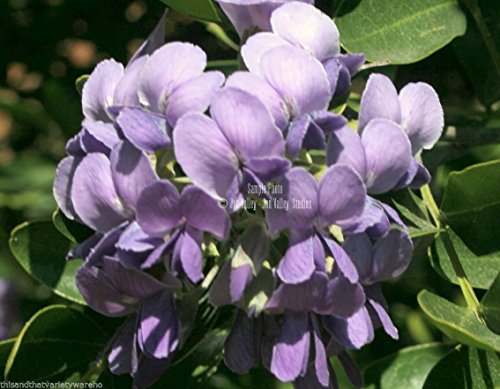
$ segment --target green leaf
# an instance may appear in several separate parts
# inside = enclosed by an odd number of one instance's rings
[[[482,299],[481,302],[480,311],[485,319],[487,324],[492,331],[500,335],[500,269],[498,275],[493,283]]]
[[[161,0],[164,4],[178,12],[185,14],[198,19],[214,22],[220,22],[220,19],[216,9],[212,1],[210,0],[198,0],[194,1],[178,0]]]
[[[94,322],[82,313],[62,305],[54,305],[45,308],[36,313],[26,324],[21,331],[11,351],[4,372],[5,378],[13,381],[44,380],[54,377],[66,379],[77,373],[85,372],[101,351],[108,340],[107,334]]]
[[[79,77],[78,77],[76,81],[75,82],[75,86],[79,94],[82,95],[82,93],[84,85],[87,81],[89,79],[90,75],[83,75]]]
[[[82,242],[88,238],[93,234],[93,231],[84,225],[70,220],[62,213],[60,209],[56,209],[52,215],[52,220],[54,225],[59,232],[73,243],[77,243]]]
[[[462,343],[487,350],[500,351],[500,336],[494,333],[479,320],[475,313],[470,309],[458,306],[441,297],[424,290],[418,294],[418,301],[421,308],[434,325],[449,337]]]
[[[416,62],[426,57],[446,45],[454,38],[465,33],[466,27],[466,19],[456,0],[427,0],[411,1],[389,0],[362,0],[353,11],[335,19],[340,32],[342,45],[350,53],[364,52],[368,61],[397,64],[406,64]],[[349,6],[351,2],[344,2]],[[345,6],[341,13],[346,11]]]
[[[450,174],[441,207],[447,222],[468,247],[477,255],[483,255],[495,253],[500,256],[500,222],[500,160],[474,165],[460,172],[454,172]]]
[[[63,236],[59,232],[50,221],[40,221],[31,223],[24,223],[18,226],[12,231],[9,243],[11,251],[24,270],[40,282],[53,290],[54,293],[64,298],[80,304],[85,305],[85,301],[79,292],[76,285],[75,276],[76,270],[83,263],[79,260],[66,261],[65,257],[72,244]]]
[[[500,255],[494,254],[479,256],[475,255],[464,243],[453,230],[449,229],[448,234],[456,251],[466,275],[470,283],[474,288],[485,289],[489,289],[496,277],[500,268]],[[458,281],[441,237],[438,236],[429,250],[429,255],[431,264],[438,273],[447,280],[457,285]]]
[[[452,351],[447,355],[433,368],[428,377],[423,388],[426,389],[441,389],[445,388],[464,389],[492,389],[500,387],[500,362],[497,355],[493,352],[489,352],[469,347],[460,346]]]
[[[428,375],[432,369],[446,353],[451,347],[440,343],[427,344],[404,348],[400,350],[396,353],[388,356],[368,366],[364,373],[365,383],[365,389],[391,389],[395,388],[416,389],[421,389]]]

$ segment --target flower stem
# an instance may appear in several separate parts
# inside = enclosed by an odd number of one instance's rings
[[[445,224],[440,216],[440,211],[430,189],[429,185],[426,185],[421,188],[422,197],[426,206],[430,213],[436,227],[442,231],[439,233],[442,239],[460,287],[468,307],[472,309],[480,320],[479,313],[479,302],[471,285],[466,275],[457,253],[450,238],[449,233],[450,227]]]

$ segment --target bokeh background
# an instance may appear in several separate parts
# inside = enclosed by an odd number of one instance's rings
[[[22,325],[40,308],[59,301],[48,289],[35,281],[21,269],[9,252],[8,241],[10,231],[18,224],[26,220],[49,219],[56,206],[52,196],[52,183],[57,162],[64,156],[64,143],[79,130],[82,117],[79,95],[75,87],[75,79],[84,74],[89,74],[100,60],[111,57],[125,63],[154,26],[165,8],[159,0],[85,0],[0,0],[0,312],[0,338],[15,336]],[[500,104],[491,104],[500,99],[500,80],[492,74],[487,52],[469,15],[469,22],[466,34],[424,60],[410,65],[375,68],[360,72],[353,84],[353,93],[360,93],[371,71],[383,72],[391,77],[399,89],[408,82],[423,81],[430,83],[437,91],[445,108],[447,128],[446,137],[452,137],[464,130],[477,132],[478,136],[463,142],[440,142],[434,150],[423,156],[434,177],[433,189],[439,199],[448,173],[479,162],[500,157],[499,140]],[[379,330],[375,343],[352,355],[362,366],[403,347],[442,339],[442,335],[426,322],[418,307],[416,295],[425,286],[433,285],[434,291],[453,300],[459,299],[458,289],[440,280],[426,258],[426,242],[419,241],[412,266],[398,282],[384,285],[392,316],[400,331],[400,341],[393,341]],[[171,11],[167,18],[167,40],[183,40],[199,44],[213,61],[234,59],[237,53],[207,30],[207,25]],[[206,387],[219,388],[287,388],[291,386],[279,384],[264,371],[258,369],[248,376],[238,377],[231,374],[222,365]],[[480,2],[486,20],[497,39],[500,31],[500,8],[497,1]],[[324,1],[316,2],[325,11],[331,13],[338,2]],[[227,23],[226,28],[231,38],[238,39]]]

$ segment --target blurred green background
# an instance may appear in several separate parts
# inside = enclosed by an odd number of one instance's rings
[[[80,99],[73,82],[81,75],[90,73],[99,60],[111,57],[125,63],[154,26],[165,8],[161,1],[99,0],[1,0],[0,8],[0,280],[9,280],[17,292],[9,298],[14,302],[8,313],[15,319],[9,335],[15,336],[24,322],[41,307],[58,301],[47,288],[40,285],[23,271],[9,253],[8,238],[13,227],[26,220],[48,219],[55,208],[51,190],[57,162],[65,155],[64,146],[66,140],[78,131],[82,117]],[[481,48],[478,32],[469,18],[467,33],[431,56],[415,64],[374,68],[361,72],[353,82],[353,93],[361,93],[369,71],[383,72],[391,77],[399,89],[408,82],[423,81],[430,83],[438,92],[446,113],[447,131],[444,138],[464,133],[477,135],[462,142],[440,142],[434,150],[423,156],[434,177],[433,189],[439,199],[449,171],[461,169],[475,163],[500,157],[498,130],[500,126],[499,97],[498,79],[485,80],[489,71],[486,50]],[[426,241],[417,243],[416,255],[410,269],[398,282],[385,284],[384,288],[392,316],[400,332],[400,341],[393,341],[379,329],[374,343],[353,355],[361,366],[406,346],[442,339],[442,335],[426,322],[418,307],[416,295],[424,287],[456,301],[460,296],[458,288],[442,281],[431,267],[426,255]],[[234,59],[237,53],[207,31],[206,25],[171,11],[167,19],[167,40],[184,40],[199,44],[208,54],[210,60]],[[287,388],[291,386],[279,384],[260,368],[248,376],[237,377],[222,366],[209,385],[214,388]],[[500,28],[498,2],[486,1],[481,3],[485,17],[497,37]],[[316,2],[325,11],[331,11],[331,1]],[[496,132],[481,136],[485,130],[497,128]],[[345,379],[338,368],[341,382]],[[233,31],[230,38],[237,39]]]

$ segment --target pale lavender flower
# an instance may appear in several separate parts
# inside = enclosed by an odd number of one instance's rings
[[[264,32],[256,34],[249,38],[241,50],[243,58],[248,69],[255,74],[260,74],[260,63],[265,53],[276,47],[283,46],[296,46],[301,48],[317,59],[323,66],[330,82],[330,93],[340,97],[348,92],[350,85],[350,80],[364,62],[364,56],[360,54],[341,54],[338,29],[330,17],[320,11],[312,5],[295,1],[284,4],[273,12],[270,19],[270,23],[272,27],[272,32]]]

